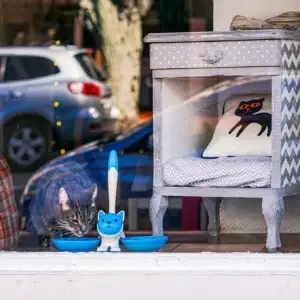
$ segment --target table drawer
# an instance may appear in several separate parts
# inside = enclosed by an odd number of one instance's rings
[[[251,40],[249,41],[231,41],[209,42],[194,42],[172,43],[154,43],[150,45],[150,69],[171,69],[194,68],[246,67],[261,67],[280,66],[281,62],[281,40]]]

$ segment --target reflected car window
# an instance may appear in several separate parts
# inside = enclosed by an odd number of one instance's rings
[[[94,61],[93,59],[92,59],[87,55],[83,53],[82,53],[75,55],[75,57],[78,62],[81,66],[85,73],[92,79],[94,79],[100,81],[104,81],[107,79],[105,74],[100,68]]]

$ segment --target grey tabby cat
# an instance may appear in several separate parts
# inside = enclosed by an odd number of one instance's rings
[[[28,230],[38,235],[40,245],[48,248],[51,244],[51,238],[61,236],[75,236],[80,237],[86,235],[95,224],[97,212],[96,205],[96,199],[98,190],[96,184],[94,184],[82,166],[74,162],[60,166],[56,166],[46,171],[34,185],[40,187],[33,192],[28,204],[28,221],[26,226]]]

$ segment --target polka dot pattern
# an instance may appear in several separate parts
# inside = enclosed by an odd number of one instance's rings
[[[164,69],[187,68],[229,67],[243,67],[276,66],[280,66],[280,50],[281,40],[257,40],[255,41],[241,41],[203,42],[181,43],[157,43],[151,44],[150,51],[150,63],[151,69]]]

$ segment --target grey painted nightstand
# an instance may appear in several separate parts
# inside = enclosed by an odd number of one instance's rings
[[[284,213],[284,206],[283,197],[300,193],[300,40],[300,32],[276,30],[257,31],[215,32],[151,34],[145,38],[145,42],[150,43],[150,67],[153,73],[154,97],[153,101],[154,117],[154,189],[153,196],[150,202],[150,216],[154,235],[163,235],[163,218],[168,205],[168,198],[176,196],[202,196],[210,218],[208,229],[211,235],[219,235],[219,208],[220,198],[231,197],[262,198],[262,209],[268,228],[266,246],[271,253],[281,247],[280,234],[281,219]],[[209,103],[218,91],[218,102],[222,101],[222,85],[215,85],[208,88],[201,98],[201,103],[196,103],[193,99],[193,95],[197,95],[205,87],[199,78],[222,78],[223,76],[232,78],[235,83],[251,78],[265,77],[270,79],[270,91],[272,95],[272,163],[271,184],[270,188],[209,188],[165,186],[162,179],[162,171],[163,165],[167,160],[193,152],[195,148],[195,144],[189,132],[189,119],[199,107],[203,107]]]

